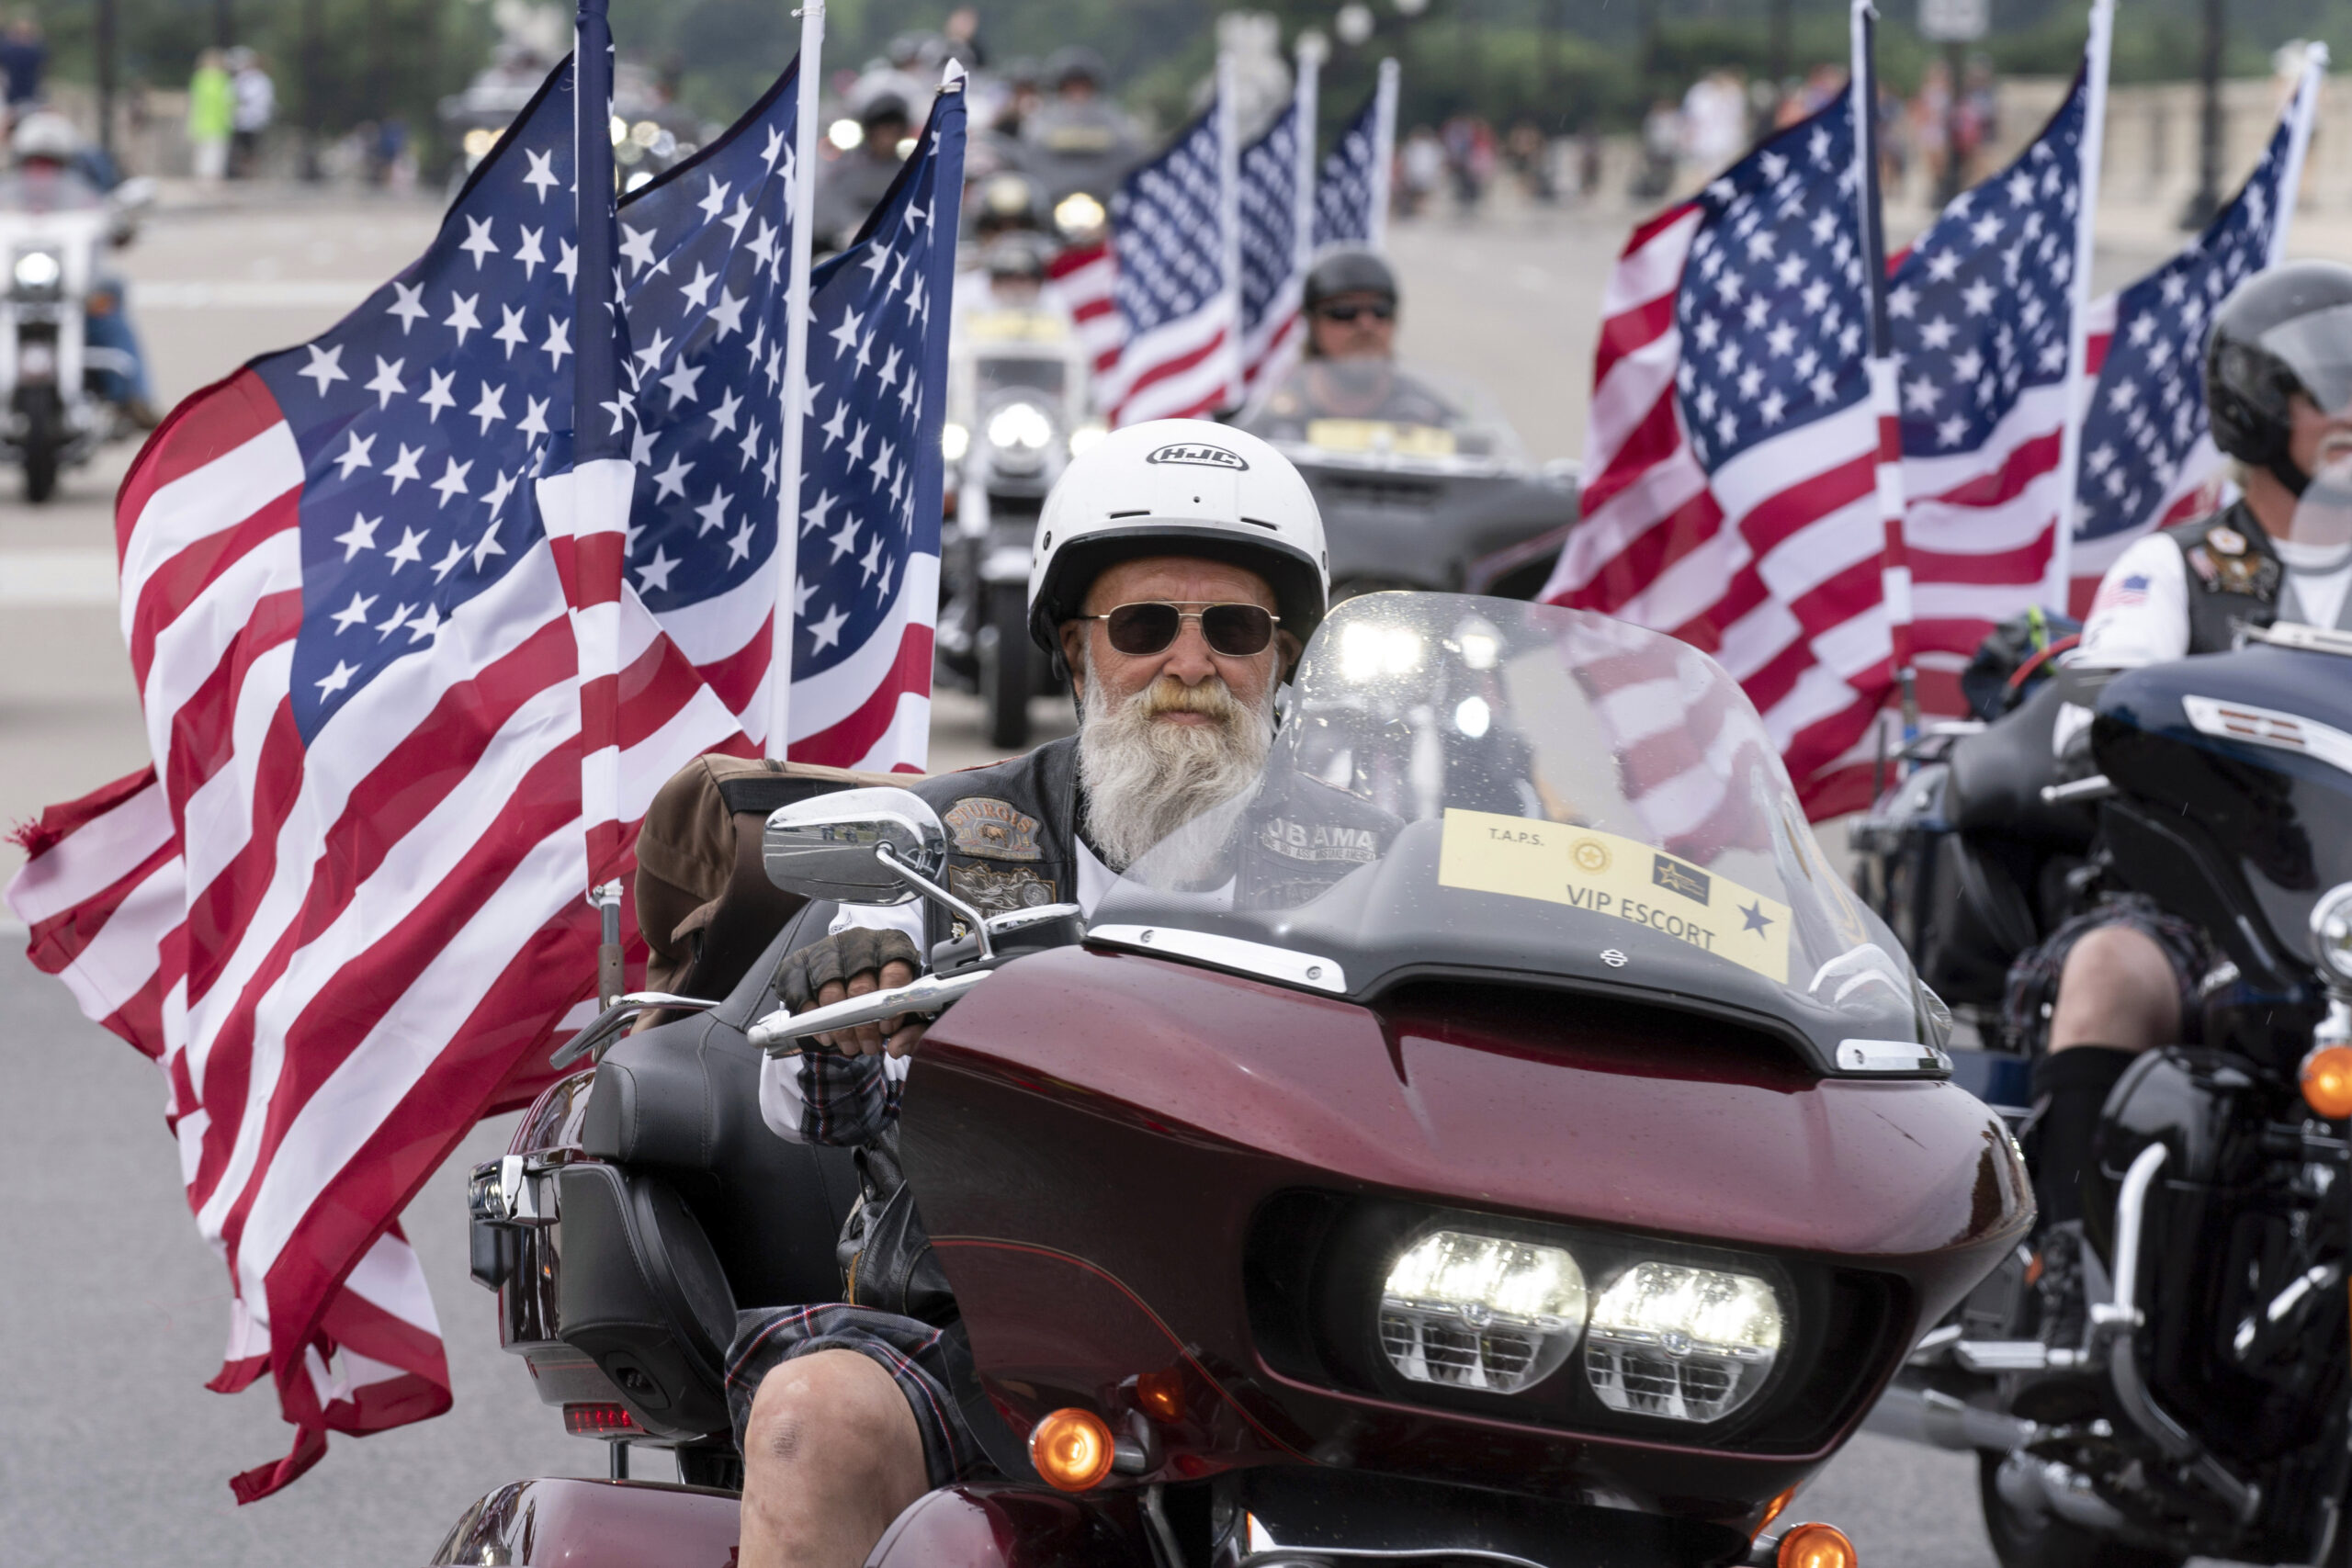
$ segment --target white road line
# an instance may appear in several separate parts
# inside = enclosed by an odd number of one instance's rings
[[[135,281],[130,286],[132,307],[142,310],[290,309],[351,308],[364,301],[381,284],[347,279],[291,279],[288,280]]]
[[[115,606],[119,601],[115,553],[103,548],[0,549],[0,605],[25,607],[55,606]]]

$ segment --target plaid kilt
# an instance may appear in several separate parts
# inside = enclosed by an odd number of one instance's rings
[[[2216,961],[2210,943],[2197,924],[2164,911],[2152,897],[2137,893],[2109,894],[2095,908],[2063,923],[2049,938],[2020,954],[2008,970],[2001,1024],[2011,1046],[2039,1055],[2046,1049],[2047,1032],[2064,964],[2075,944],[2092,931],[2120,926],[2135,931],[2154,941],[2170,962],[2178,992],[2182,1043],[2196,1043],[2201,1032],[2200,983]]]
[[[922,1441],[929,1485],[934,1490],[994,1470],[966,1414],[965,1398],[979,1399],[977,1374],[960,1332],[935,1328],[916,1319],[839,1303],[741,1312],[728,1358],[727,1393],[737,1448],[742,1449],[752,1403],[761,1382],[782,1362],[820,1350],[843,1349],[864,1355],[888,1371],[908,1401]]]

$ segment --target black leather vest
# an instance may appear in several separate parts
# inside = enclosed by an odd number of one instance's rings
[[[2182,552],[2188,585],[2189,655],[2228,651],[2233,647],[2239,626],[2267,627],[2277,619],[2286,571],[2266,531],[2241,500],[2220,513],[2164,530]]]

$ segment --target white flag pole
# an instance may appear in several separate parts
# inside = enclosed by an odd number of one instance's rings
[[[2078,145],[2080,195],[2068,292],[2070,312],[2065,378],[2067,415],[2062,427],[2058,500],[2052,553],[2042,594],[2044,603],[2063,614],[2071,614],[2073,542],[2077,512],[2082,430],[2095,380],[2086,370],[2096,209],[2098,204],[2115,0],[2094,0],[2089,17],[2086,61],[2085,119]]]
[[[1238,192],[1238,128],[1236,98],[1237,73],[1232,54],[1221,51],[1217,58],[1216,83],[1216,118],[1219,163],[1219,210],[1221,265],[1227,300],[1226,357],[1229,367],[1225,402],[1227,407],[1238,407],[1244,400],[1241,333]]]
[[[1373,194],[1367,233],[1371,248],[1383,248],[1389,212],[1400,65],[1393,56],[1382,60],[1378,72],[1374,115],[1375,139]]]
[[[2331,53],[2324,42],[2308,44],[2304,69],[2290,107],[2289,142],[2279,186],[2279,202],[2266,265],[2277,265],[2286,258],[2287,243],[2297,206],[2308,146],[2312,132],[2320,92],[2324,88]]]
[[[1313,263],[1317,163],[1317,158],[1319,73],[1328,46],[1317,34],[1301,37],[1296,52],[1295,110],[1297,131],[1295,163],[1294,266],[1301,280]]]
[[[796,84],[797,118],[792,167],[786,185],[789,216],[786,347],[781,403],[775,601],[774,610],[767,728],[763,744],[765,756],[780,760],[787,755],[789,703],[797,605],[797,562],[808,344],[816,156],[825,11],[823,0],[809,0],[799,10],[801,35]]]

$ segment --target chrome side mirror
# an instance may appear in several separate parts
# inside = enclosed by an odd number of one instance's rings
[[[781,888],[808,897],[854,903],[892,905],[905,903],[927,892],[944,866],[946,834],[939,817],[920,796],[899,787],[868,787],[821,795],[778,809],[768,817],[763,836],[763,862],[770,880]]]

